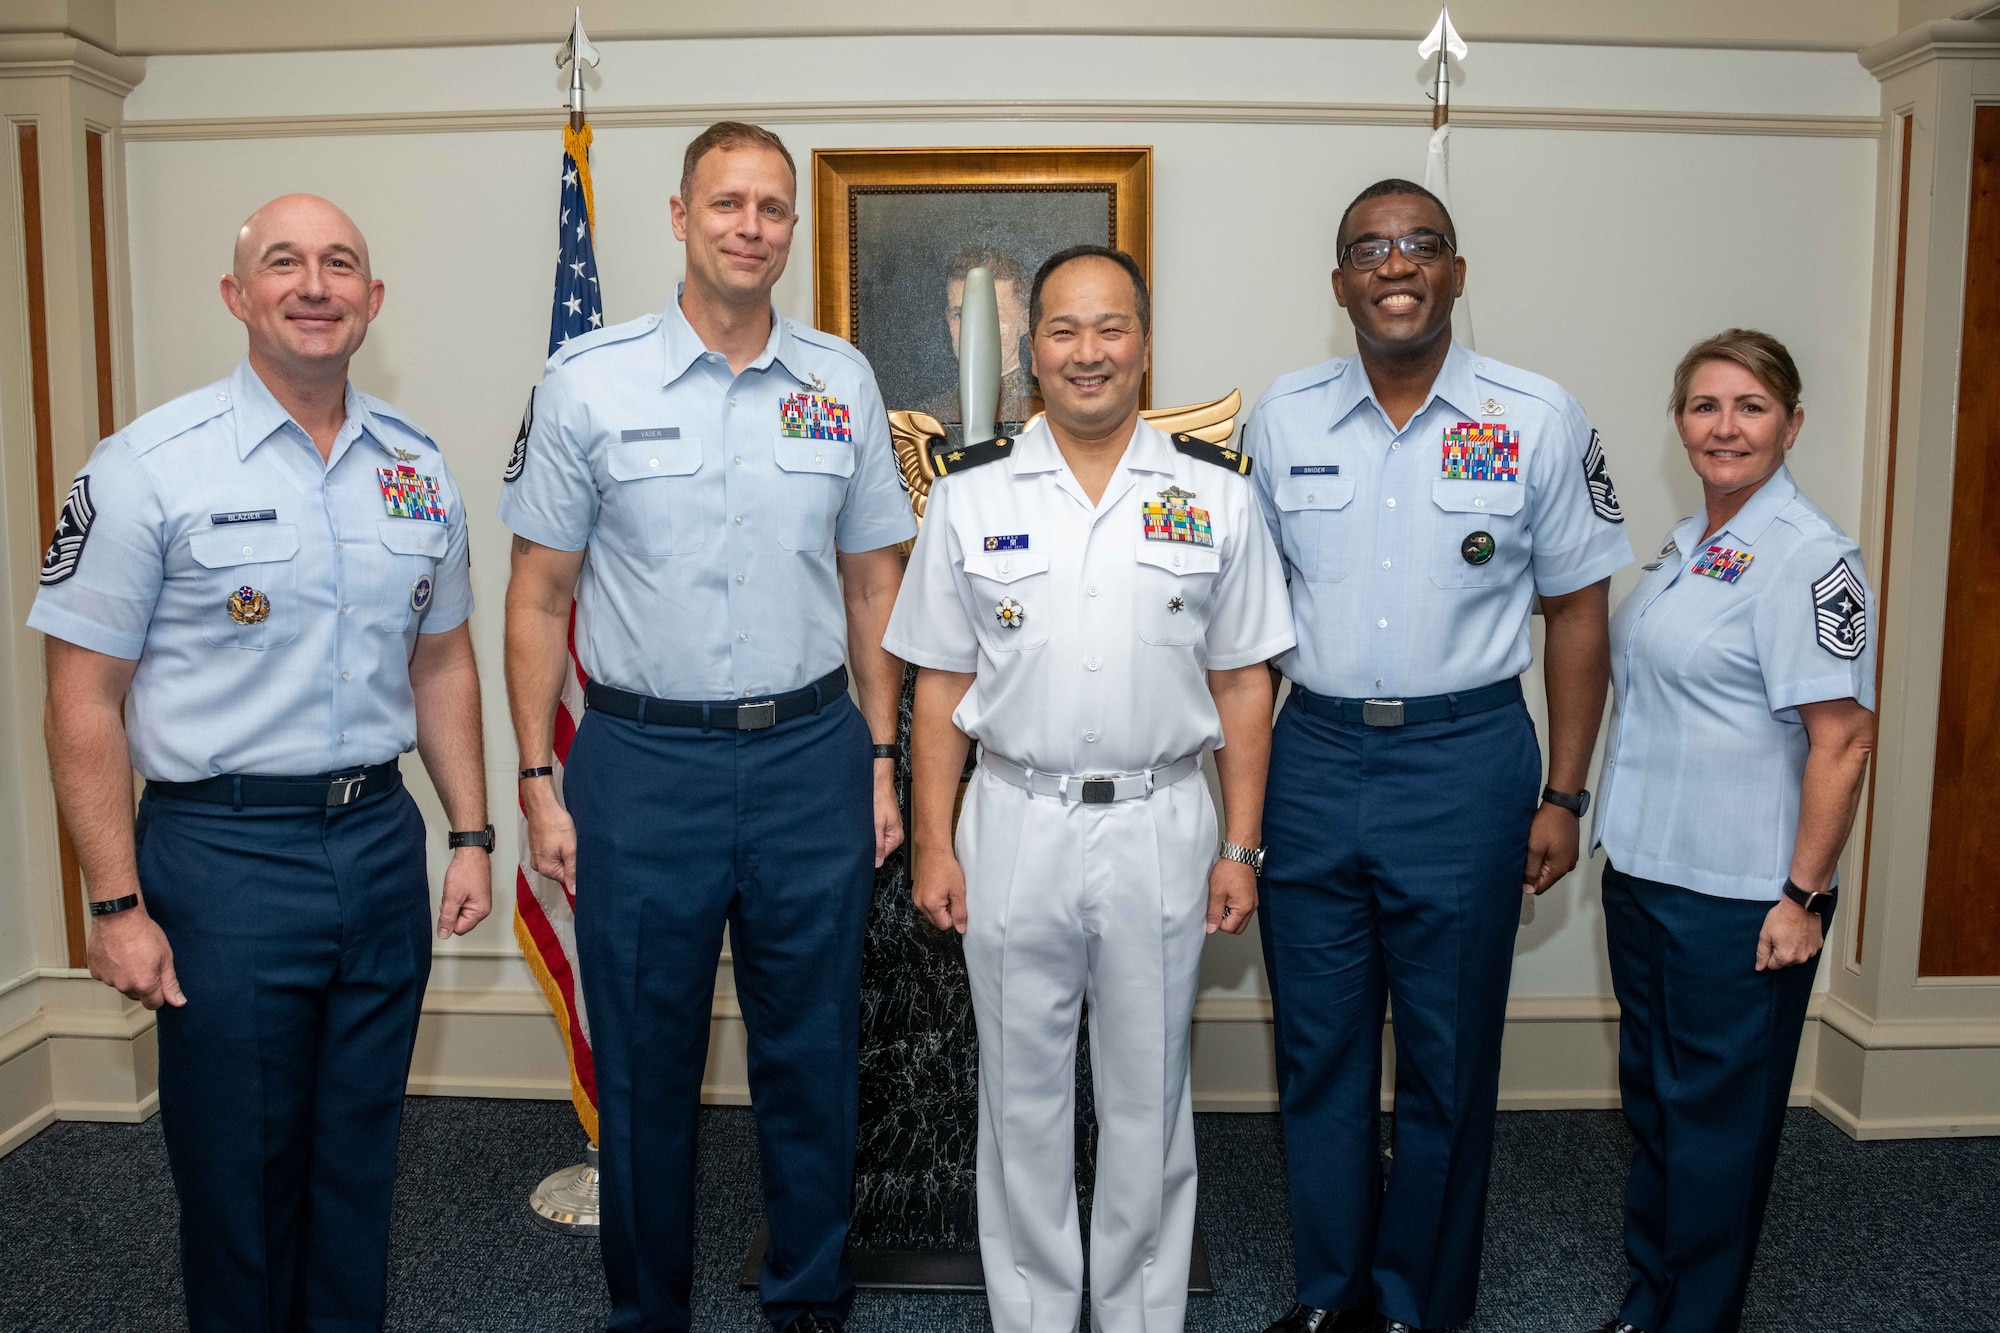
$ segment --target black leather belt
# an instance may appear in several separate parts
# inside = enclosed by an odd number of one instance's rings
[[[814,712],[846,694],[848,678],[844,665],[803,688],[760,700],[728,700],[712,702],[664,700],[611,687],[592,680],[586,686],[586,707],[643,724],[656,724],[714,730],[760,730]]]
[[[1500,708],[1523,699],[1518,677],[1472,690],[1410,699],[1368,699],[1319,696],[1294,683],[1293,692],[1303,708],[1314,715],[1355,724],[1386,728],[1457,718]]]
[[[397,759],[381,764],[346,772],[298,776],[227,774],[187,783],[147,781],[147,790],[161,797],[233,806],[296,807],[340,807],[393,789],[400,779]]]

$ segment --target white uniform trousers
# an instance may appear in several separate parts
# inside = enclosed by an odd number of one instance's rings
[[[1083,1260],[1074,1178],[1074,1062],[1080,1003],[1088,1001],[1098,1143],[1090,1250],[1093,1333],[1181,1333],[1184,1321],[1196,1200],[1196,1165],[1190,1090],[1189,1032],[1205,932],[1208,877],[1217,844],[1216,811],[1201,772],[1140,798],[1091,805],[1028,794],[981,768],[971,781],[955,844],[967,881],[968,925],[964,945],[980,1044],[977,1199],[986,1293],[996,1333],[1074,1333],[1080,1313]]]

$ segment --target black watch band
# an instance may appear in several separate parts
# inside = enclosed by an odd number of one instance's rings
[[[1783,887],[1783,894],[1809,912],[1819,912],[1821,903],[1831,903],[1835,895],[1830,891],[1808,891],[1799,886],[1787,877]]]
[[[553,775],[554,771],[553,766],[522,767],[518,772],[519,780],[526,780]]]
[[[491,854],[495,848],[495,836],[493,826],[489,823],[482,829],[475,831],[451,831],[448,836],[448,846],[453,850],[465,847],[477,847]]]
[[[878,759],[898,759],[901,754],[900,746],[893,744],[875,744],[871,747],[873,758]]]
[[[99,901],[93,901],[88,904],[89,914],[94,917],[117,914],[139,906],[140,896],[135,893],[117,898]]]
[[[1543,802],[1567,809],[1580,818],[1587,813],[1591,800],[1591,793],[1585,789],[1573,794],[1560,792],[1550,786],[1545,786],[1542,793]]]

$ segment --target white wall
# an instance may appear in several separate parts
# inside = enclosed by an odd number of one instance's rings
[[[1685,113],[1649,132],[1463,127],[1454,136],[1454,195],[1482,352],[1553,376],[1578,396],[1602,432],[1640,557],[1700,498],[1662,407],[1674,361],[1691,341],[1734,323],[1764,328],[1788,342],[1805,373],[1809,419],[1794,465],[1804,490],[1858,532],[1876,144],[1836,121],[1877,112],[1877,86],[1848,55],[1490,45],[1474,50],[1457,104]],[[802,163],[813,149],[885,145],[1152,144],[1155,154],[1156,403],[1193,402],[1240,387],[1250,400],[1277,374],[1351,350],[1351,335],[1327,288],[1336,217],[1356,189],[1384,175],[1421,176],[1426,130],[1325,109],[1267,115],[1321,123],[1245,123],[1249,103],[1420,103],[1417,60],[1406,44],[1359,41],[955,37],[606,43],[594,109],[685,104],[792,104],[769,115]],[[243,339],[214,292],[237,223],[271,195],[309,189],[342,203],[366,231],[389,299],[355,368],[359,383],[399,404],[440,438],[474,522],[475,633],[485,674],[489,761],[501,847],[512,848],[512,748],[500,671],[506,537],[494,516],[501,468],[545,346],[559,143],[554,131],[360,133],[210,139],[146,120],[495,110],[560,104],[562,82],[541,47],[154,58],[126,110],[138,405],[145,408],[229,372]],[[691,127],[615,125],[597,130],[597,242],[609,321],[662,307],[682,266],[664,219]],[[1594,873],[1572,876],[1540,902],[1517,944],[1516,997],[1608,995]],[[440,949],[435,985],[456,990],[531,990],[508,930],[513,870],[504,854],[496,867],[496,915],[467,940]],[[1262,995],[1256,942],[1216,938],[1205,966],[1209,995]],[[1033,102],[1110,101],[1083,120],[1010,119],[942,104],[975,92]],[[1785,134],[1680,131],[1687,113],[1822,117]],[[785,314],[812,318],[809,224],[776,297]],[[815,124],[809,102],[841,103]],[[904,120],[898,100],[928,104]]]

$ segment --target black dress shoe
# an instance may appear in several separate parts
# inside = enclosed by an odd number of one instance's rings
[[[778,1333],[844,1333],[844,1323],[830,1316],[818,1315],[811,1312],[803,1312],[781,1328]]]
[[[1620,1319],[1613,1319],[1589,1331],[1589,1333],[1644,1333],[1638,1327]]]
[[[1373,1333],[1374,1311],[1368,1307],[1351,1308],[1344,1311],[1330,1311],[1296,1303],[1286,1314],[1266,1328],[1265,1333]]]

